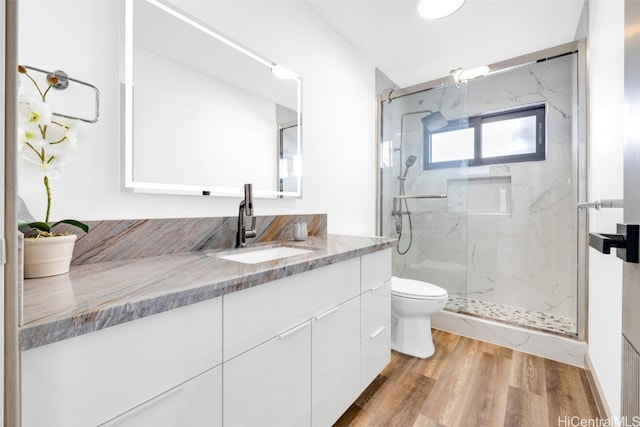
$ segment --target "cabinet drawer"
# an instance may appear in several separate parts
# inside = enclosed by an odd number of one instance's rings
[[[309,427],[311,422],[311,329],[310,322],[306,322],[223,364],[223,425],[229,427]]]
[[[391,301],[390,290],[390,280],[377,285],[371,289],[363,293],[361,297],[361,342],[369,339],[372,333],[382,326],[390,322]]]
[[[311,318],[324,311],[358,295],[359,289],[360,260],[357,258],[271,282],[223,296],[224,308],[224,335],[224,361],[228,360]]]
[[[221,363],[222,298],[215,298],[77,337],[32,349],[21,353],[22,375],[21,373],[23,427],[60,426],[66,427],[98,425],[204,372]]]
[[[197,426],[222,427],[222,366],[220,365],[156,397],[105,423],[100,427],[158,427]]]
[[[390,279],[392,272],[392,249],[387,249],[373,253],[365,255],[361,257],[361,291],[364,292]]]
[[[361,352],[361,388],[364,390],[376,377],[385,367],[389,363],[391,355],[390,340],[390,325],[386,324],[378,328],[366,341],[362,343]]]

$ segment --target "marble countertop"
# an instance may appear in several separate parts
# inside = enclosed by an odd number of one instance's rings
[[[214,251],[196,251],[129,260],[106,262],[73,266],[68,274],[46,278],[25,280],[24,286],[22,323],[19,338],[22,351],[102,329],[251,287],[391,247],[396,240],[382,237],[369,237],[328,235],[321,237],[313,237],[301,242],[287,241],[269,242],[265,244],[251,245],[241,250],[282,245],[315,249],[311,252],[282,259],[254,264],[245,264],[210,256]]]

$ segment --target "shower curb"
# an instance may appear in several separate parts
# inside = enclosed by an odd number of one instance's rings
[[[497,345],[579,367],[585,368],[584,358],[587,353],[587,343],[576,339],[568,338],[557,335],[519,327],[489,320],[452,312],[444,311],[431,316],[431,324],[433,328],[442,330]]]

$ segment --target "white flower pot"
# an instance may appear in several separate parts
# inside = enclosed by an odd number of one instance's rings
[[[73,234],[59,236],[34,238],[30,237],[24,239],[24,278],[35,278],[52,276],[67,273],[69,269],[75,243],[77,236]]]

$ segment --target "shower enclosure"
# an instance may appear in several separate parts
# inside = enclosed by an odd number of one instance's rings
[[[584,288],[578,266],[582,255],[578,239],[583,223],[576,205],[584,191],[583,144],[580,140],[580,118],[579,99],[581,71],[579,49],[580,41],[493,65],[487,76],[456,84],[448,78],[386,93],[379,102],[380,136],[378,151],[380,164],[378,225],[380,234],[399,239],[393,261],[393,275],[429,282],[445,288],[449,294],[447,310],[565,336],[577,336]]]

